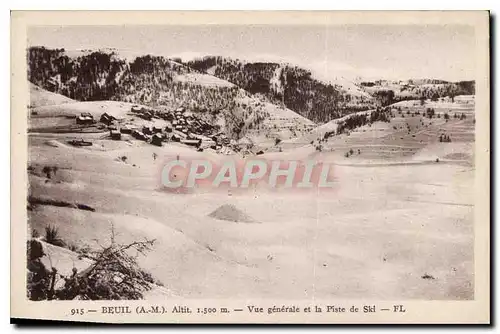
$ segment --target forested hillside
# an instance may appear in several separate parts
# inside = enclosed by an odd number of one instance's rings
[[[325,122],[356,111],[366,110],[373,107],[375,101],[368,96],[347,91],[344,87],[325,83],[313,78],[310,71],[296,66],[267,62],[246,62],[235,59],[208,56],[201,59],[196,59],[185,63],[191,68],[214,75],[230,82],[252,93],[261,93],[275,103],[282,103],[288,108],[315,122]]]
[[[222,57],[209,56],[182,63],[182,59],[169,59],[165,57],[146,55],[127,61],[112,51],[86,51],[71,57],[62,49],[49,49],[42,47],[30,47],[28,51],[28,81],[51,92],[58,93],[79,101],[112,100],[173,108],[181,106],[197,111],[220,112],[237,118],[229,123],[242,124],[250,119],[260,119],[252,106],[258,106],[261,110],[264,103],[269,103],[284,110],[288,109],[317,123],[324,123],[355,112],[386,106],[402,100],[427,99],[435,100],[447,96],[453,98],[458,95],[473,95],[475,91],[474,81],[451,82],[429,79],[401,81],[379,81],[342,84],[325,83],[314,78],[311,71],[294,65],[269,62],[250,62]],[[242,101],[251,96],[255,103],[245,105]],[[246,107],[245,118],[237,115]]]
[[[86,101],[93,100],[108,100],[117,95],[119,78],[127,67],[124,61],[119,59],[112,53],[93,52],[76,58],[72,58],[67,56],[64,49],[47,49],[43,47],[33,47],[28,50],[28,80],[36,85],[55,93],[61,94],[76,100]]]
[[[230,137],[239,139],[247,133],[272,139],[276,138],[287,139],[296,134],[289,129],[301,128],[297,131],[306,131],[313,123],[283,106],[277,106],[271,103],[261,94],[254,94],[231,83],[208,74],[201,73],[194,69],[165,57],[146,55],[127,61],[114,52],[97,51],[82,53],[75,57],[69,57],[63,49],[52,50],[41,47],[33,47],[28,50],[28,80],[40,87],[52,92],[61,94],[78,101],[114,100],[170,109],[183,107],[191,111],[208,113],[221,122],[222,126]],[[283,125],[276,124],[278,118]],[[309,127],[302,127],[305,123]]]
[[[188,104],[190,108],[217,110],[225,108],[232,108],[238,90],[235,86],[213,85],[209,86],[175,80],[177,76],[195,72],[191,69],[166,58],[147,55],[135,59],[129,63],[119,58],[116,54],[97,51],[71,58],[66,55],[63,48],[53,50],[40,47],[33,47],[28,50],[28,80],[36,85],[53,92],[61,94],[80,101],[107,100],[114,100],[151,105],[169,105],[178,106]]]

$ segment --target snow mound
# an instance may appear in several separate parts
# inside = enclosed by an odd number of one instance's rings
[[[214,219],[236,222],[253,223],[257,222],[252,218],[242,211],[231,204],[224,204],[208,215]]]

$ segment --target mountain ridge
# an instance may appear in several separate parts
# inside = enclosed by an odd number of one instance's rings
[[[419,79],[394,81],[384,80],[355,82],[342,77],[326,82],[316,79],[310,70],[285,62],[254,62],[218,56],[207,56],[186,61],[178,58],[151,55],[135,56],[122,56],[120,51],[112,48],[97,51],[87,50],[67,52],[63,49],[50,49],[43,47],[30,47],[28,51],[29,81],[48,91],[58,93],[78,101],[113,100],[155,106],[162,105],[173,108],[184,106],[191,109],[216,113],[225,110],[233,111],[240,106],[239,100],[251,96],[260,101],[273,104],[280,108],[288,109],[316,123],[322,124],[355,112],[363,111],[405,100],[417,99],[435,99],[446,96],[471,95],[475,93],[474,81],[452,82],[434,79]]]

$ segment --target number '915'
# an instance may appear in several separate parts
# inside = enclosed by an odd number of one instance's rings
[[[84,309],[82,308],[77,309],[73,308],[75,309],[71,309],[71,315],[83,315],[84,313]]]

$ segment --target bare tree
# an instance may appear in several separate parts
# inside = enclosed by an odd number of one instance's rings
[[[134,300],[143,298],[143,293],[151,289],[154,283],[158,284],[149,273],[140,268],[137,262],[139,255],[144,255],[153,248],[155,240],[136,241],[126,244],[120,244],[115,241],[114,231],[112,228],[111,241],[108,246],[101,246],[101,249],[94,250],[86,249],[80,250],[79,259],[89,259],[91,263],[87,268],[80,271],[73,267],[73,273],[67,276],[58,274],[56,269],[48,270],[37,270],[37,280],[38,284],[29,286],[27,290],[41,289],[43,293],[35,291],[29,291],[29,296],[36,296],[36,300],[48,299],[69,300],[77,299],[90,300]],[[39,266],[42,253],[28,261],[28,270],[34,266],[31,262]],[[55,289],[57,278],[65,280],[63,286]]]

